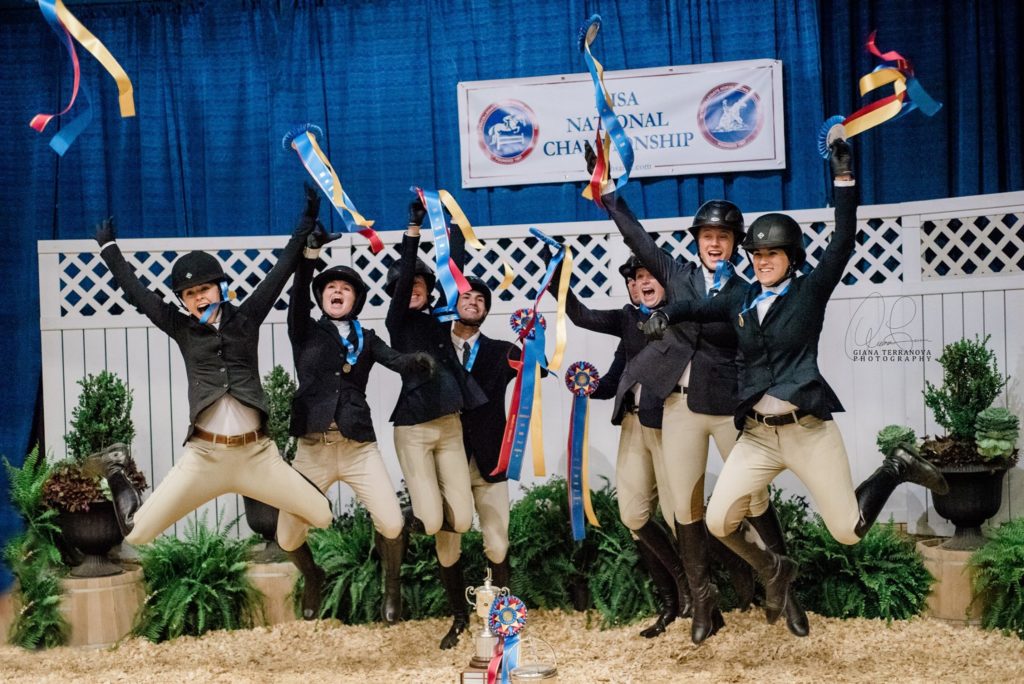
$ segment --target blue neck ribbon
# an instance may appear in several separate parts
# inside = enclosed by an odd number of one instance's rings
[[[221,301],[210,304],[202,314],[199,319],[199,324],[206,324],[221,305],[228,300],[228,287],[226,281],[221,280],[220,283]]]
[[[777,293],[773,291],[767,290],[762,291],[752,302],[751,304],[742,310],[738,315],[742,321],[742,315],[756,308],[759,303],[774,296],[782,297],[787,293],[791,283],[790,282],[782,291]]]
[[[714,274],[712,287],[708,294],[713,297],[719,293],[728,281],[735,274],[735,270],[733,266],[728,260],[722,259],[717,264]]]
[[[364,345],[364,337],[361,325],[358,320],[351,320],[350,324],[355,332],[357,340],[357,344],[355,345],[338,331],[338,335],[341,342],[346,349],[346,362],[351,365],[355,365],[362,350]]]

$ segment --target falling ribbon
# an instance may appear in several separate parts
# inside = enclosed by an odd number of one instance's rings
[[[369,241],[372,253],[376,254],[383,249],[383,243],[372,228],[374,222],[366,219],[360,214],[343,188],[336,172],[326,156],[318,145],[317,137],[323,137],[323,131],[316,125],[308,123],[297,126],[288,132],[282,139],[282,146],[286,151],[290,149],[295,150],[306,170],[331,201],[332,205],[343,220],[344,226],[343,232],[357,232]],[[337,238],[341,233],[331,233],[330,238]]]
[[[859,80],[859,90],[862,97],[868,93],[891,84],[893,88],[893,93],[861,108],[847,117],[832,116],[822,124],[818,138],[818,148],[822,158],[828,158],[830,145],[837,138],[847,139],[888,121],[898,119],[917,108],[927,116],[933,116],[943,106],[927,93],[916,78],[910,61],[895,51],[880,52],[875,43],[877,31],[873,31],[868,37],[865,47],[874,56],[884,62]]]
[[[595,101],[600,120],[597,131],[599,160],[603,149],[605,164],[596,166],[590,182],[583,192],[583,197],[594,200],[599,206],[603,206],[600,199],[601,190],[610,173],[610,142],[614,142],[619,157],[623,164],[624,169],[617,182],[615,189],[620,190],[628,181],[634,161],[634,153],[629,139],[612,106],[612,100],[604,83],[604,68],[591,52],[590,46],[598,34],[601,24],[601,17],[594,13],[579,31],[579,48],[583,55],[595,87]],[[606,131],[602,143],[601,138],[601,123]]]
[[[590,499],[588,457],[589,396],[597,389],[600,379],[599,374],[593,364],[585,361],[578,361],[570,366],[565,375],[565,383],[574,396],[571,412],[568,442],[567,475],[570,517],[573,539],[579,541],[585,539],[584,514],[592,526],[600,527]]]

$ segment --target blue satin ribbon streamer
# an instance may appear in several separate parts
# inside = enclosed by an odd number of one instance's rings
[[[708,294],[711,296],[717,295],[722,289],[728,281],[735,274],[735,270],[733,266],[729,261],[722,259],[717,263],[713,279],[712,287]]]
[[[630,141],[609,102],[600,73],[604,69],[592,55],[586,37],[589,27],[595,23],[599,26],[601,20],[599,15],[594,15],[583,30],[583,55],[595,87],[595,99],[596,107],[605,129],[615,146],[624,167],[623,172],[616,184],[616,191],[620,190],[628,182],[630,173],[634,163],[634,154]]]
[[[63,156],[74,141],[91,122],[93,117],[92,108],[92,98],[84,82],[80,80],[79,91],[84,96],[86,103],[80,114],[66,124],[62,125],[61,130],[51,138],[49,145],[59,156]],[[70,54],[75,49],[71,38],[58,19],[54,0],[38,0],[38,5],[44,18],[54,32]]]
[[[536,380],[536,367],[546,365],[545,352],[545,329],[535,320],[532,330],[524,340],[524,345],[520,402],[515,424],[507,471],[508,479],[519,481],[531,422]]]
[[[450,248],[448,232],[444,216],[443,206],[438,191],[422,190],[422,196],[433,234],[437,277],[445,296],[446,302],[445,306],[434,308],[433,313],[442,323],[458,319],[457,304],[460,293],[455,277],[451,269]]]
[[[511,684],[511,672],[519,665],[519,654],[520,636],[518,633],[504,639],[502,659],[502,684]]]
[[[465,363],[465,367],[467,371],[471,371],[475,362],[480,346],[480,338],[478,337],[476,341],[471,348],[469,356]]]
[[[364,345],[364,336],[361,325],[358,320],[351,320],[350,324],[355,332],[357,339],[357,345],[353,345],[348,339],[340,334],[340,330],[338,330],[340,340],[347,350],[346,359],[347,363],[353,366],[355,365],[362,350]]]
[[[586,423],[588,407],[588,395],[574,395],[571,413],[570,451],[569,455],[570,469],[569,495],[570,499],[570,516],[573,539],[579,541],[585,539],[585,516],[582,492],[585,485],[582,480],[583,462],[583,449],[586,432]]]
[[[288,141],[294,145],[296,150],[306,167],[311,170],[317,183],[330,200],[334,195],[334,185],[332,173],[316,153],[308,137],[303,131],[292,138]],[[358,233],[365,230],[364,226],[357,224],[350,213],[335,205],[332,200],[331,205],[341,218],[344,224],[344,232],[351,233]],[[356,211],[354,204],[343,188],[341,194],[344,206]],[[323,136],[319,128],[313,127],[314,133]]]

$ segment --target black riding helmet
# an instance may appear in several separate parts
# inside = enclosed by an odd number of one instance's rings
[[[219,260],[211,254],[201,251],[192,251],[176,259],[172,267],[171,278],[171,290],[178,295],[186,289],[206,283],[227,281],[227,277]]]
[[[340,280],[348,283],[354,288],[356,295],[351,311],[343,319],[347,320],[357,318],[365,304],[368,289],[361,277],[355,270],[347,266],[336,265],[322,271],[313,279],[312,288],[317,305],[323,310],[323,292],[329,282]]]
[[[769,213],[759,217],[752,223],[742,246],[748,253],[758,249],[781,248],[786,252],[790,262],[790,271],[794,272],[800,268],[805,261],[806,253],[803,242],[803,235],[801,227],[794,219],[787,215],[779,213]]]
[[[429,301],[436,281],[436,276],[427,264],[421,259],[417,257],[414,268],[414,275],[421,275],[424,279],[427,287],[428,297]],[[384,289],[387,295],[392,297],[394,292],[401,266],[401,258],[390,266],[386,274]]]
[[[733,256],[734,256],[745,236],[743,215],[739,208],[731,202],[724,200],[711,200],[702,204],[695,215],[689,231],[696,241],[699,236],[700,229],[704,227],[722,228],[731,231],[734,236]]]
[[[629,258],[620,266],[618,270],[621,276],[626,280],[635,279],[636,275],[636,271],[640,268],[646,268],[639,258],[635,254],[631,254]]]

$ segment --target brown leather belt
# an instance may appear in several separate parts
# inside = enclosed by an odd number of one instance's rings
[[[756,422],[769,427],[778,427],[797,423],[800,418],[811,415],[809,412],[799,410],[784,414],[774,415],[763,415],[752,410],[748,412],[747,416]]]
[[[195,425],[192,435],[193,437],[214,443],[232,447],[237,446],[243,446],[247,444],[255,442],[266,435],[262,429],[238,435],[222,435],[209,432]]]

